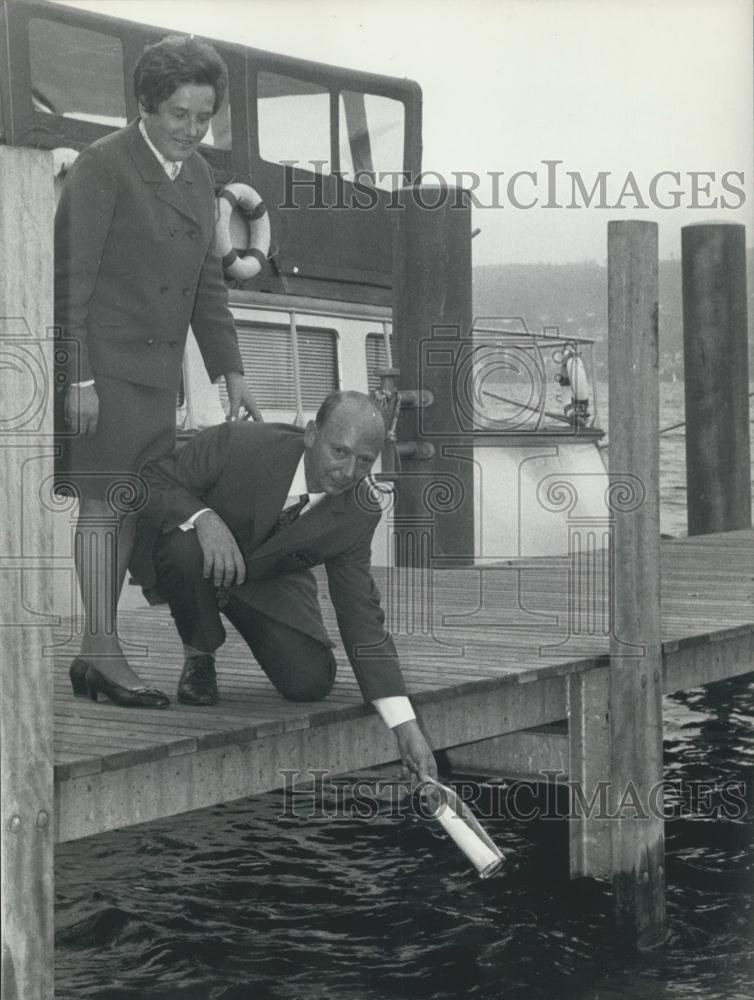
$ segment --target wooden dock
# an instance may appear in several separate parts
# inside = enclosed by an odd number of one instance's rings
[[[384,570],[377,573],[411,695],[432,745],[438,750],[503,736],[497,744],[478,743],[494,771],[529,776],[545,766],[578,778],[586,763],[577,759],[583,721],[573,717],[585,685],[606,695],[609,658],[609,588],[584,600],[583,565],[579,585],[574,566],[564,558],[451,570],[399,571],[388,579]],[[174,701],[168,711],[129,710],[73,698],[66,671],[78,640],[70,638],[70,625],[56,631],[54,720],[56,841],[65,841],[281,787],[283,771],[343,773],[395,759],[395,742],[378,717],[363,704],[351,670],[340,650],[338,680],[329,698],[317,704],[290,704],[276,693],[233,630],[217,658],[222,702],[212,709],[183,706]],[[663,690],[667,693],[754,670],[754,532],[746,531],[662,541],[662,588]],[[181,667],[181,648],[167,610],[160,608],[122,614],[121,632],[141,676],[173,696]],[[456,767],[472,759],[467,748],[455,757]],[[337,635],[331,610],[323,599],[329,628]],[[421,595],[422,608],[412,608],[410,594]],[[570,715],[572,726],[547,729]],[[600,754],[593,741],[589,753]]]
[[[748,476],[711,475],[722,519],[710,518],[692,538],[661,542],[659,531],[657,224],[627,220],[608,223],[608,303],[610,394],[610,516],[593,526],[574,516],[571,556],[455,569],[426,567],[377,574],[413,701],[432,746],[445,752],[452,767],[486,773],[569,778],[578,800],[569,823],[570,874],[612,878],[616,927],[629,947],[656,947],[666,936],[663,812],[609,817],[584,805],[607,782],[609,810],[630,783],[643,803],[662,785],[662,694],[750,672],[754,667],[754,550]],[[140,711],[72,698],[66,669],[80,647],[72,623],[53,619],[53,574],[71,571],[70,558],[56,556],[47,484],[52,474],[52,266],[51,225],[53,198],[50,153],[0,148],[0,260],[5,278],[6,307],[0,337],[6,357],[0,401],[0,480],[6,491],[0,526],[0,643],[3,659],[0,675],[0,899],[2,1000],[50,1000],[53,994],[54,844],[267,791],[283,784],[284,772],[342,774],[395,759],[396,741],[372,709],[364,704],[345,664],[329,699],[315,705],[287,704],[275,693],[239,642],[228,641],[218,659],[222,702],[212,710],[175,705],[166,711]],[[439,326],[471,331],[470,297],[457,283],[471,278],[468,239],[464,272],[455,252],[439,253],[428,230],[395,274],[412,295],[426,294],[417,331],[438,323],[433,301],[453,303]],[[128,654],[143,678],[173,694],[181,666],[180,644],[166,611],[124,613],[118,626]],[[741,392],[734,415],[717,405],[729,388],[713,381],[711,368],[701,381],[708,391],[710,420],[725,416],[724,437],[740,444],[730,468],[749,468],[748,419],[748,398]],[[710,285],[702,303],[711,321],[724,316],[716,289],[731,268],[716,231],[708,227]],[[728,318],[745,326],[745,298],[738,289]],[[434,393],[434,413],[442,422],[456,400]],[[437,551],[467,559],[470,550],[442,543]],[[441,294],[418,279],[431,273]],[[706,318],[700,329],[719,332]]]

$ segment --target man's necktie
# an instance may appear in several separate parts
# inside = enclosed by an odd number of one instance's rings
[[[299,495],[298,501],[290,505],[283,510],[278,517],[272,533],[275,534],[295,521],[309,502],[309,496],[307,492]]]
[[[298,495],[298,500],[284,509],[278,517],[269,537],[273,536],[296,520],[309,502],[309,494],[305,493]],[[219,587],[216,593],[217,604],[219,608],[223,608],[227,606],[228,602],[228,588]]]

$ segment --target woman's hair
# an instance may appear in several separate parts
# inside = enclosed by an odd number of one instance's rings
[[[136,96],[148,113],[156,112],[160,104],[167,99],[180,87],[186,84],[208,85],[214,89],[215,97],[213,114],[217,113],[225,95],[228,81],[227,66],[212,45],[191,36],[173,35],[147,46],[138,60],[134,73],[134,88]]]

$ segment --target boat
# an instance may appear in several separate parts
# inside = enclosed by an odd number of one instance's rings
[[[235,266],[227,275],[229,299],[250,384],[266,420],[306,424],[330,389],[346,388],[376,393],[388,410],[407,389],[394,365],[401,348],[393,331],[394,274],[392,241],[396,203],[402,190],[422,179],[422,93],[417,82],[327,65],[210,38],[230,70],[228,92],[201,150],[214,172],[226,239],[232,244]],[[606,471],[599,445],[598,401],[591,383],[592,341],[563,335],[555,325],[534,333],[522,317],[481,317],[449,351],[454,402],[458,405],[473,492],[473,523],[461,561],[476,564],[569,553],[574,529],[593,525],[599,535],[608,520]],[[57,188],[81,148],[132,120],[138,113],[131,85],[134,64],[145,45],[165,36],[165,30],[40,0],[2,0],[0,7],[0,130],[6,145],[51,150]],[[195,341],[189,337],[175,417],[181,438],[226,418],[225,390],[208,381]],[[386,514],[372,550],[375,565],[389,564],[394,557],[395,494],[387,490]],[[59,510],[56,552],[71,555],[73,512]],[[399,499],[401,472],[386,453],[375,477],[394,481]],[[266,228],[261,234],[244,196],[267,206]],[[228,191],[241,193],[228,212]],[[406,442],[393,441],[393,459]]]

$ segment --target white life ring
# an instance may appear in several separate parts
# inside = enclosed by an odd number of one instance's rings
[[[239,183],[230,183],[223,188],[217,198],[217,218],[215,232],[215,247],[222,260],[223,269],[226,276],[238,281],[245,281],[258,275],[266,260],[270,245],[271,233],[269,216],[261,196],[250,186]],[[245,241],[248,245],[239,251],[235,249],[234,242],[241,243]],[[239,233],[248,228],[248,237]]]

